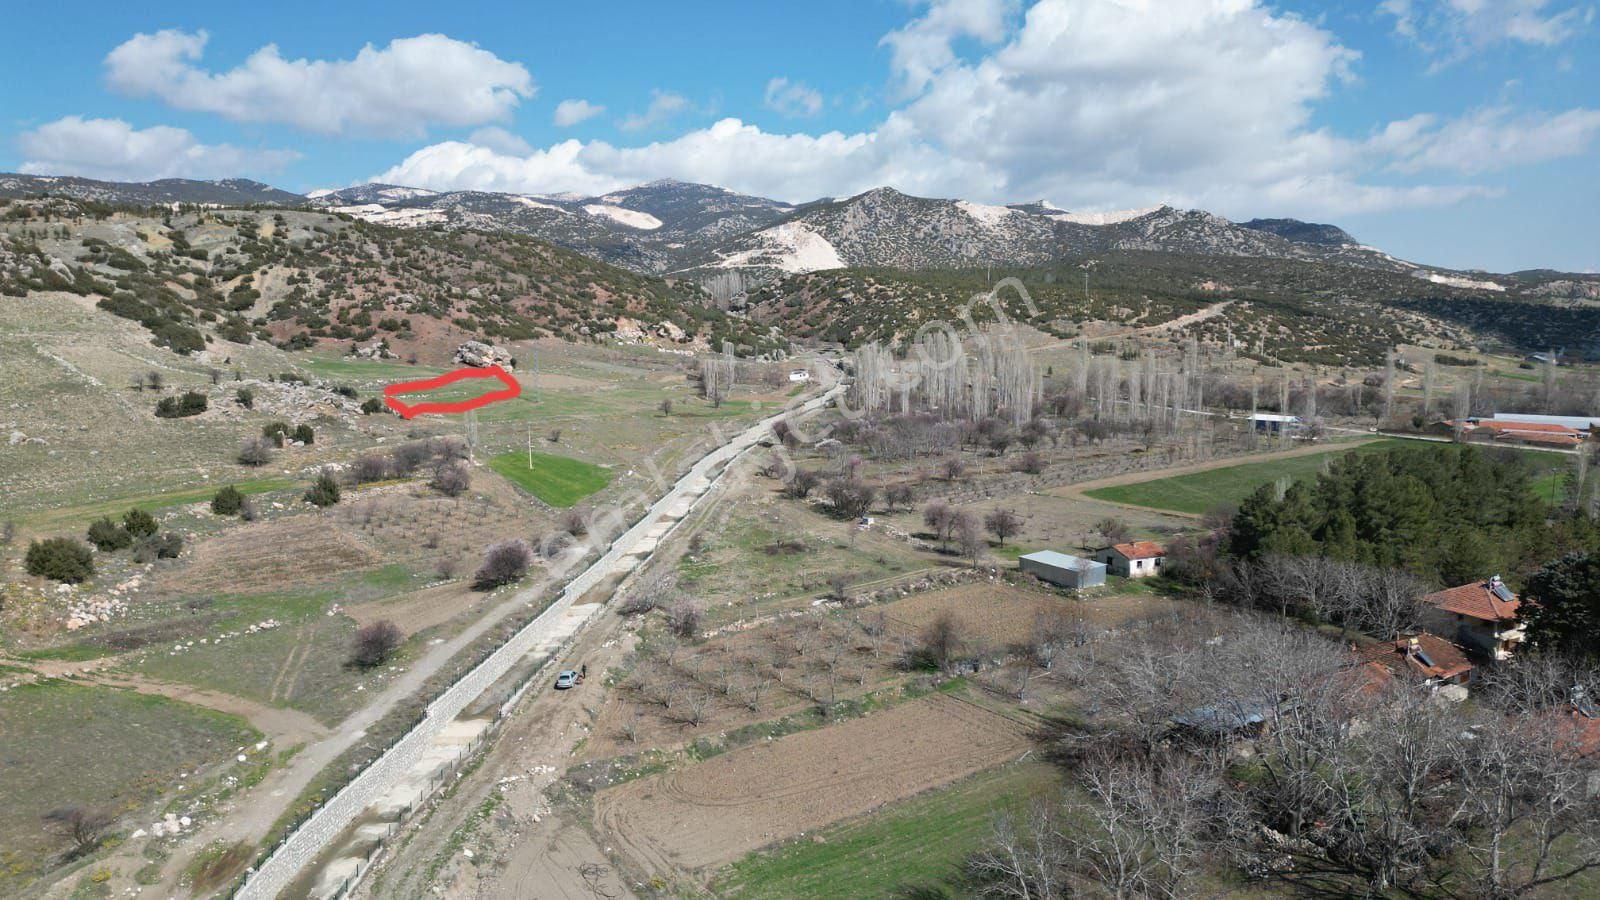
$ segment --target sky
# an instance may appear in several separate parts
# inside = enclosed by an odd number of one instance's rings
[[[553,3],[102,3],[15,5],[0,36],[0,171],[123,179],[251,177],[298,193],[377,180],[425,188],[593,194],[663,177],[702,182],[794,203],[888,186],[916,195],[1008,204],[1044,199],[1063,209],[1101,212],[1169,204],[1238,219],[1279,216],[1336,223],[1367,243],[1407,259],[1464,269],[1600,271],[1600,0],[858,0]]]

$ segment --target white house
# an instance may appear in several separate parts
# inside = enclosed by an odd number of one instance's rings
[[[788,378],[790,382],[807,382],[811,380],[812,375],[810,371],[806,369],[798,369],[790,371]]]
[[[1097,560],[1103,563],[1111,574],[1131,578],[1139,578],[1160,574],[1164,563],[1165,551],[1161,545],[1150,541],[1135,541],[1116,544],[1096,553]]]

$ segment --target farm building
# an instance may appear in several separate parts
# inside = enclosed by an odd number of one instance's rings
[[[1467,584],[1428,594],[1421,598],[1423,624],[1435,633],[1451,638],[1458,644],[1497,661],[1509,658],[1517,644],[1524,642],[1525,634],[1518,620],[1520,601],[1496,575],[1486,581]]]
[[[1107,566],[1102,563],[1053,551],[1039,551],[1018,557],[1020,570],[1053,584],[1074,589],[1105,585]]]
[[[1107,567],[1110,574],[1131,578],[1140,578],[1159,574],[1164,561],[1165,550],[1160,544],[1149,541],[1135,541],[1116,544],[1097,552],[1095,557]]]
[[[1362,665],[1370,667],[1374,677],[1381,680],[1402,676],[1418,678],[1426,685],[1439,691],[1446,699],[1462,700],[1467,697],[1467,685],[1474,667],[1464,650],[1451,642],[1427,632],[1419,632],[1389,641],[1378,642],[1356,650],[1356,657]]]
[[[1502,427],[1513,427],[1517,425],[1530,425],[1557,426],[1571,431],[1588,433],[1593,430],[1600,421],[1600,417],[1576,416],[1511,413],[1496,413],[1491,417],[1477,419],[1479,425],[1498,425]]]
[[[1302,429],[1303,423],[1299,416],[1265,413],[1256,413],[1249,416],[1252,427],[1255,431],[1269,434],[1292,433]]]

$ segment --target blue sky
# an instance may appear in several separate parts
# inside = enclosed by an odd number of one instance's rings
[[[1103,211],[1174,203],[1236,219],[1273,215],[1334,222],[1398,256],[1459,268],[1600,270],[1600,28],[1593,0],[1381,0],[1263,3],[1252,0],[860,0],[795,3],[75,4],[67,10],[36,4],[9,10],[0,63],[0,170],[124,179],[249,176],[299,192],[380,178],[428,188],[593,193],[662,176],[701,181],[790,201],[847,195],[885,183],[910,193],[1004,204],[1043,198],[1067,209]]]

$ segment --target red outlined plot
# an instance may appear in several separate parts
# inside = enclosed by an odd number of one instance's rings
[[[385,404],[404,419],[410,419],[421,414],[445,414],[466,412],[492,403],[517,397],[521,392],[520,384],[500,366],[489,366],[482,368],[461,368],[430,379],[397,383],[385,386],[383,390]],[[427,401],[408,404],[398,399],[399,395],[426,392],[467,379],[492,379],[500,381],[504,388],[462,401],[449,402]]]

